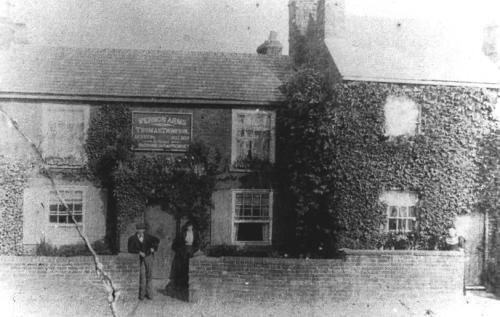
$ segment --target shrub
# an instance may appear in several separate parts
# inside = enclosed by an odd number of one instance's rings
[[[39,256],[58,256],[62,257],[79,256],[90,256],[91,252],[90,251],[85,244],[81,243],[76,244],[62,245],[58,247],[53,245],[49,242],[45,241],[45,239],[42,239],[36,248],[35,254]],[[109,247],[107,243],[103,240],[98,240],[92,243],[92,247],[97,254],[102,255],[109,255],[114,254]]]

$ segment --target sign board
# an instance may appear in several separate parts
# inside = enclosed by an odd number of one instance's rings
[[[186,151],[192,140],[192,114],[188,113],[145,112],[134,111],[132,114],[132,134],[137,143],[136,150],[156,151],[177,152],[181,152]]]

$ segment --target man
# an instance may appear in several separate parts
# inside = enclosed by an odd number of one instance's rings
[[[150,235],[145,232],[146,226],[142,223],[136,225],[136,233],[129,238],[128,243],[128,252],[130,253],[139,254],[140,266],[139,296],[139,300],[143,300],[145,296],[148,300],[153,298],[152,283],[152,273],[154,254],[158,249],[159,239],[154,236]]]

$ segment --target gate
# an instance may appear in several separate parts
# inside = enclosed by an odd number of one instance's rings
[[[483,282],[481,278],[485,262],[486,240],[487,217],[484,213],[476,212],[466,215],[458,216],[456,223],[456,227],[459,234],[466,238],[464,251],[465,255],[465,288],[482,288]]]

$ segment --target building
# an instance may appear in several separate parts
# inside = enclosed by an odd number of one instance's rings
[[[63,207],[58,201],[50,181],[44,174],[33,148],[6,118],[5,114],[17,122],[17,126],[40,151],[56,178],[58,188],[69,203],[81,227],[92,242],[101,239],[105,236],[107,206],[105,189],[97,187],[81,173],[86,161],[84,144],[91,119],[99,105],[125,104],[131,108],[135,136],[138,140],[140,153],[177,153],[185,151],[190,142],[196,140],[218,149],[234,175],[245,174],[245,169],[237,163],[249,153],[264,160],[274,161],[275,133],[275,109],[284,99],[279,89],[289,70],[289,58],[281,55],[280,45],[272,32],[272,38],[259,47],[260,54],[158,51],[53,47],[13,46],[0,52],[0,107],[2,114],[0,152],[3,168],[23,175],[15,194],[13,188],[0,191],[1,196],[10,203],[2,205],[2,253],[28,253],[43,239],[57,246],[81,242]],[[212,213],[211,238],[213,244],[253,244],[268,245],[280,238],[273,231],[273,190],[269,188],[247,190],[233,181],[226,184],[219,183],[213,196],[214,206]],[[170,256],[170,241],[175,233],[173,218],[152,205],[144,214],[154,233],[162,238],[162,256]],[[249,222],[238,216],[238,211],[249,208],[260,214],[258,221]],[[169,121],[175,129],[164,132],[155,132],[151,129],[158,120]],[[134,228],[133,222],[121,236],[125,238]],[[27,172],[17,167],[22,161],[29,165]],[[10,179],[5,174],[1,184],[8,183]]]
[[[494,25],[476,26],[466,20],[456,24],[444,13],[436,19],[380,16],[361,16],[348,10],[351,0],[291,0],[289,4],[290,20],[290,56],[298,63],[310,65],[327,72],[344,121],[332,122],[332,126],[343,126],[345,130],[337,142],[337,159],[349,168],[349,177],[345,177],[336,190],[340,192],[339,205],[343,206],[346,232],[341,246],[353,248],[374,247],[369,240],[369,232],[430,234],[435,223],[454,224],[467,241],[466,254],[468,259],[466,281],[467,286],[486,285],[486,272],[496,260],[493,253],[497,228],[494,197],[498,195],[498,150],[500,99],[500,74],[498,60],[498,34]],[[485,171],[480,168],[481,161],[490,163]],[[484,198],[488,189],[491,198]]]

